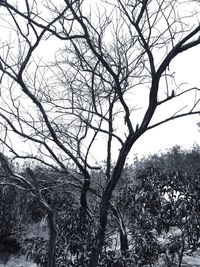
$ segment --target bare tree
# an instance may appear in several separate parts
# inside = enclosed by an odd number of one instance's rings
[[[105,154],[105,183],[101,199],[99,215],[99,226],[90,259],[89,267],[97,266],[105,235],[108,219],[109,204],[114,190],[121,176],[128,155],[135,142],[147,131],[169,121],[186,116],[200,113],[199,104],[198,88],[176,84],[175,75],[170,69],[170,65],[174,58],[200,44],[198,15],[199,5],[196,1],[153,1],[123,0],[90,2],[77,0],[71,1],[60,1],[55,4],[51,1],[44,1],[40,3],[25,0],[14,3],[7,1],[2,1],[1,10],[4,14],[2,24],[13,35],[7,34],[1,41],[0,69],[2,74],[1,79],[1,105],[0,110],[2,134],[1,143],[17,158],[37,160],[54,168],[60,168],[64,171],[69,172],[68,164],[73,163],[82,176],[81,204],[83,217],[89,215],[87,199],[87,193],[91,185],[91,179],[90,170],[100,168],[102,164],[98,164],[93,160],[95,148],[103,147]],[[14,133],[29,144],[31,152],[22,153],[22,149],[18,149],[12,139]],[[167,116],[155,121],[160,109],[172,103]],[[48,47],[48,55],[54,54],[50,61],[45,53]],[[187,95],[194,96],[194,99],[186,97]]]

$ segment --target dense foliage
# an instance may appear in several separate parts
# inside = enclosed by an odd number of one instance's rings
[[[183,151],[178,146],[163,154],[151,156],[135,163],[134,167],[128,164],[124,170],[122,179],[114,193],[110,207],[109,220],[103,249],[99,265],[111,267],[118,266],[154,266],[158,261],[161,266],[180,266],[186,254],[191,255],[199,250],[200,244],[200,171],[198,167],[200,156],[200,147],[195,147],[190,151]],[[39,181],[42,194],[44,198],[52,208],[55,216],[57,231],[56,266],[82,267],[88,265],[91,248],[95,237],[96,223],[96,213],[99,203],[98,197],[101,191],[99,186],[90,191],[89,212],[85,217],[80,205],[80,189],[72,184],[63,183],[63,175],[37,166],[35,173]],[[21,253],[26,255],[27,259],[32,260],[43,266],[46,266],[47,258],[48,236],[44,213],[34,197],[25,191],[11,186],[1,186],[1,199],[0,234],[7,236],[14,234],[21,247]],[[30,225],[43,227],[43,236],[33,231],[31,236]],[[98,177],[100,173],[94,171],[94,177]]]

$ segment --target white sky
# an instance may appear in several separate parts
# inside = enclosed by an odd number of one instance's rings
[[[150,153],[156,153],[162,151],[175,145],[179,145],[185,148],[191,148],[195,143],[200,145],[200,132],[198,131],[197,122],[200,121],[200,116],[196,115],[197,116],[191,116],[169,122],[147,132],[136,142],[128,158],[131,163],[134,154],[138,154],[139,158]],[[177,57],[175,59],[170,66],[176,73],[176,79],[178,83],[184,82],[188,82],[188,86],[195,86],[200,88],[200,46],[190,50],[190,51],[180,55]],[[101,147],[100,145],[94,149],[94,156],[97,161],[105,159],[104,154],[105,156],[105,147]],[[170,107],[168,106],[162,111],[168,113]],[[44,52],[46,47],[44,42]]]
[[[200,115],[194,115],[183,118],[178,119],[174,121],[169,122],[147,132],[137,141],[132,150],[132,153],[138,153],[139,158],[140,157],[147,154],[162,151],[175,145],[179,145],[187,149],[192,147],[195,143],[200,145],[200,128],[198,128],[197,123],[200,122]],[[195,87],[195,86],[200,88],[200,45],[180,55],[175,58],[170,67],[176,72],[176,80],[179,82],[187,82],[188,86]],[[128,159],[131,160],[131,154]]]
[[[128,161],[131,163],[135,154],[140,158],[149,154],[163,152],[172,147],[176,145],[180,145],[184,149],[190,149],[195,144],[200,144],[200,128],[198,128],[197,123],[200,122],[200,115],[193,115],[191,116],[185,117],[168,122],[153,129],[148,131],[139,138],[134,145],[128,157]],[[200,46],[194,48],[189,51],[182,54],[178,56],[174,60],[170,66],[170,68],[176,72],[176,81],[179,83],[183,82],[187,82],[188,87],[200,87]],[[94,149],[99,152],[94,157],[98,160],[102,160],[104,157],[104,151],[105,147],[98,146],[98,149]],[[164,113],[168,114],[171,105],[167,105],[162,114]],[[188,100],[192,102],[192,98]]]

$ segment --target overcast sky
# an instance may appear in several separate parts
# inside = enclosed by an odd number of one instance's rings
[[[169,122],[147,132],[137,141],[133,147],[129,156],[129,161],[131,161],[134,154],[138,154],[139,158],[150,153],[156,153],[160,151],[164,151],[176,145],[180,145],[182,147],[187,149],[192,147],[195,143],[200,145],[200,133],[197,124],[200,119],[200,115],[191,116]],[[180,55],[175,58],[170,66],[169,65],[170,69],[176,72],[176,80],[179,84],[182,82],[187,82],[188,87],[200,87],[200,47],[196,47]],[[105,151],[105,147],[101,147],[99,144],[99,147],[94,149],[94,157],[97,161],[105,159],[104,155]],[[39,49],[39,53],[40,53],[45,57],[45,51],[47,51],[47,57],[50,57],[49,51],[46,50],[46,45],[44,42]],[[165,113],[168,114],[171,107],[167,105],[158,116],[162,117]],[[194,100],[191,98],[189,102]],[[56,48],[55,43],[52,43]]]
[[[200,115],[193,115],[191,116],[185,117],[168,122],[153,129],[148,131],[139,138],[134,145],[128,157],[128,161],[132,162],[134,155],[136,155],[140,158],[149,154],[164,152],[169,149],[176,145],[180,146],[184,149],[189,149],[193,147],[193,145],[198,144],[200,145],[200,128],[198,128],[197,123],[200,122]],[[189,51],[182,54],[178,56],[174,60],[170,66],[170,69],[176,72],[176,81],[179,83],[185,82],[185,86],[190,87],[200,87],[200,47],[195,47]],[[95,147],[94,153],[97,160],[103,160],[105,151],[104,152],[104,147],[99,146],[97,150]],[[157,116],[162,118],[166,113],[166,117],[169,113],[171,108],[171,104],[165,106],[162,110],[162,114],[158,114]],[[190,102],[194,100],[192,95],[190,100],[187,95],[186,101]],[[184,105],[180,97],[179,103]]]
[[[138,153],[140,157],[149,153],[159,152],[169,148],[175,145],[179,145],[187,149],[192,147],[195,143],[200,145],[200,133],[197,124],[200,120],[200,115],[195,115],[175,120],[167,123],[163,125],[149,131],[142,136],[133,147],[132,153]],[[185,53],[180,55],[175,58],[170,67],[176,72],[176,78],[177,82],[187,82],[188,86],[195,87],[200,87],[200,47],[196,47]],[[166,110],[167,113],[169,111],[169,107]],[[131,157],[129,155],[129,160]]]

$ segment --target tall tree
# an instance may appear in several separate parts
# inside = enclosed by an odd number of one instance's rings
[[[128,155],[135,142],[147,131],[169,121],[185,116],[200,113],[199,106],[198,87],[191,88],[176,84],[174,72],[170,69],[170,65],[174,58],[200,44],[199,32],[198,11],[200,7],[198,2],[177,1],[123,0],[93,2],[85,0],[67,0],[55,2],[49,1],[1,1],[1,29],[4,34],[1,38],[1,55],[0,59],[1,83],[1,104],[0,108],[1,124],[1,142],[4,148],[8,148],[15,158],[36,160],[69,173],[69,164],[73,164],[82,175],[77,178],[83,184],[80,198],[83,217],[89,215],[87,193],[91,185],[91,179],[90,170],[100,168],[102,164],[96,163],[93,159],[96,148],[102,147],[105,154],[105,183],[101,198],[99,213],[99,226],[90,259],[89,267],[97,266],[104,240],[107,223],[109,204],[114,190],[121,176]],[[162,107],[172,103],[167,115],[156,121],[157,115]],[[29,145],[24,145],[24,149],[17,147],[13,139],[16,135]],[[187,98],[187,104],[180,105],[181,99],[185,100],[187,95],[193,95],[195,99]],[[138,110],[142,107],[140,114]]]

